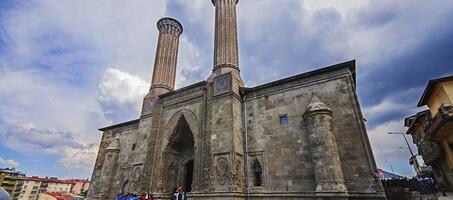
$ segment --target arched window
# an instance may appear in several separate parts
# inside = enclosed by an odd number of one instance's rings
[[[262,167],[258,159],[255,159],[252,166],[253,180],[253,185],[257,187],[259,187],[264,186],[263,181],[263,172]]]

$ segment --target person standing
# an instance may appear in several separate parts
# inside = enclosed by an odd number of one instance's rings
[[[116,200],[122,200],[123,194],[120,193],[116,196]]]

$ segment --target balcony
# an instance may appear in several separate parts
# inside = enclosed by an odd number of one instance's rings
[[[418,146],[419,154],[422,156],[425,163],[429,165],[440,157],[442,151],[441,150],[440,146],[436,142],[429,140],[429,136],[427,135],[425,135],[420,138],[416,141],[417,148]]]
[[[2,185],[1,187],[7,191],[9,192],[14,190],[14,186]]]
[[[435,115],[431,121],[431,123],[427,126],[426,131],[427,135],[435,141],[439,142],[447,138],[453,133],[453,105],[447,104],[443,104],[439,109],[439,110],[436,115]]]
[[[3,180],[2,185],[5,186],[13,186],[13,188],[16,184],[16,182],[11,180]]]

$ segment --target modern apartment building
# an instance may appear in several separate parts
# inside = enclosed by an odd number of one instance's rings
[[[40,194],[47,193],[73,194],[73,189],[77,182],[70,180],[62,180],[55,177],[48,177],[42,178],[33,176],[31,177],[27,177],[18,200],[35,200],[39,198]]]
[[[436,79],[430,80],[425,89],[417,106],[420,107],[427,106],[427,109],[405,119],[405,126],[409,128],[406,133],[411,135],[413,138],[413,142],[417,145],[419,154],[423,157],[425,163],[432,167],[434,176],[440,184],[450,191],[453,191],[453,76],[449,76]]]
[[[25,178],[25,174],[19,171],[18,171],[14,168],[4,168],[0,169],[0,187],[4,188],[9,194],[10,195],[12,200],[17,200],[20,194]]]

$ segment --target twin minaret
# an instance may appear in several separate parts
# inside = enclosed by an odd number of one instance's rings
[[[179,38],[183,31],[183,27],[179,22],[174,19],[170,18],[163,18],[158,21],[157,27],[159,31],[159,35],[156,53],[153,73],[152,78],[151,87],[149,92],[145,99],[150,99],[155,98],[162,94],[168,93],[174,89],[175,83],[177,61],[179,44]]]
[[[146,95],[145,100],[150,99],[154,99],[163,94],[170,92],[174,90],[176,73],[177,59],[178,55],[179,39],[183,31],[183,27],[177,20],[170,18],[163,18],[158,21],[157,26],[159,32],[159,36],[156,53],[151,85],[149,93]],[[214,63],[213,64],[213,74],[219,75],[231,71],[239,73],[237,29],[236,6],[239,0],[211,0],[216,9],[215,28]]]
[[[214,51],[214,63],[213,74],[222,74],[228,71],[235,70],[239,71],[238,45],[237,32],[237,27],[236,6],[239,0],[211,0],[215,7],[215,28]]]

